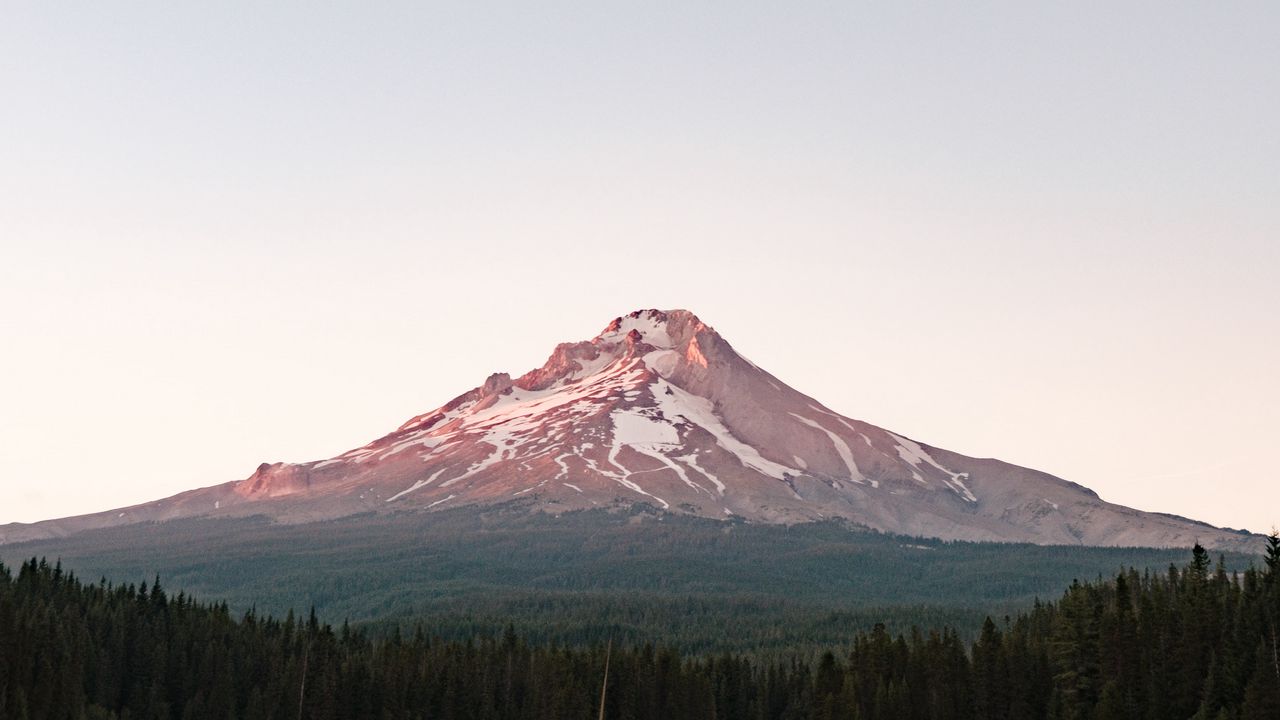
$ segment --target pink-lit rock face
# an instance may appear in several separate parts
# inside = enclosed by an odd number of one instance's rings
[[[392,433],[331,459],[295,464],[262,465],[249,478],[118,511],[33,525],[0,527],[0,541],[64,534],[89,527],[198,515],[268,515],[289,523],[369,512],[417,511],[515,501],[544,512],[647,503],[672,512],[788,523],[840,517],[883,531],[951,539],[1109,545],[1186,546],[1194,542],[1230,548],[1253,541],[1247,536],[1170,516],[1141,512],[1107,503],[1082,486],[995,460],[974,459],[929,446],[836,413],[792,389],[737,353],[722,337],[687,310],[643,310],[615,319],[593,340],[558,345],[546,363],[514,380],[506,373],[493,373],[481,386],[407,422]]]
[[[252,498],[276,497],[298,493],[304,493],[310,489],[310,473],[309,466],[283,463],[262,463],[248,479],[239,482],[234,485],[234,491],[239,495]]]

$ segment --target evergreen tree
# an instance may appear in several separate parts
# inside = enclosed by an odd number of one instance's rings
[[[803,720],[814,718],[921,720],[1177,717],[1251,720],[1280,717],[1280,680],[1272,630],[1280,594],[1280,543],[1271,539],[1265,564],[1234,578],[1220,565],[1211,573],[1207,553],[1194,550],[1188,567],[1161,574],[1121,573],[1112,580],[1073,584],[1057,602],[1041,603],[999,625],[989,617],[970,648],[950,629],[894,635],[883,624],[850,638],[847,648],[766,661],[747,655],[685,656],[666,646],[616,644],[612,650],[606,717],[635,719]],[[165,591],[158,579],[140,586],[83,585],[58,565],[32,558],[14,575],[0,564],[0,718],[85,718],[264,719],[375,717],[537,720],[595,715],[604,661],[604,648],[533,644],[511,626],[500,633],[446,641],[423,632],[370,635],[346,624],[336,631],[311,612],[301,621],[290,613],[283,621],[251,612],[235,621],[224,604],[207,605]]]

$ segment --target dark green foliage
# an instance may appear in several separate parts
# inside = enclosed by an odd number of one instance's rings
[[[825,720],[1040,718],[1275,718],[1280,707],[1280,674],[1274,618],[1280,606],[1280,566],[1274,563],[1236,575],[1211,568],[1200,550],[1187,568],[1157,574],[1130,570],[1109,581],[1073,583],[1057,603],[1041,604],[1003,623],[987,620],[969,649],[952,630],[893,634],[881,624],[826,651],[783,659],[727,654],[688,657],[667,646],[613,644],[605,717],[634,719]],[[417,630],[407,636],[398,630],[377,636],[323,624],[313,610],[303,622],[290,613],[282,621],[250,612],[236,620],[225,603],[199,604],[184,594],[170,597],[157,580],[140,586],[84,585],[60,567],[32,559],[15,576],[0,564],[0,718],[315,719],[362,718],[548,719],[594,717],[605,667],[602,645],[575,648],[527,641],[514,628],[461,640],[444,640]]]
[[[1125,567],[1164,568],[1185,558],[1185,551],[944,542],[884,535],[833,522],[786,526],[721,521],[659,513],[640,505],[629,513],[577,512],[554,516],[507,508],[367,516],[298,526],[278,525],[259,520],[187,520],[82,533],[65,539],[0,547],[0,558],[14,564],[30,556],[58,557],[81,576],[141,580],[159,573],[171,584],[230,605],[232,610],[282,614],[291,608],[315,607],[322,621],[351,621],[378,633],[399,625],[422,624],[431,634],[460,639],[499,632],[509,623],[530,642],[603,643],[609,636],[626,643],[660,642],[690,653],[791,651],[829,647],[881,622],[893,634],[913,627],[953,627],[966,642],[974,638],[988,613],[1001,617],[1029,607],[1036,597],[1053,597],[1072,581],[1109,576]],[[1230,556],[1229,566],[1243,568],[1257,558]]]

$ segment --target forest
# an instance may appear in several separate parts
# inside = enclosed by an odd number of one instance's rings
[[[14,570],[0,565],[0,717],[18,720],[89,718],[316,718],[560,719],[598,717],[603,694],[603,717],[635,719],[1000,719],[1111,720],[1115,718],[1256,720],[1280,718],[1280,536],[1270,536],[1260,565],[1233,572],[1197,545],[1187,563],[1158,572],[1130,569],[1104,580],[1074,581],[1059,597],[1007,618],[987,618],[972,644],[947,628],[890,633],[882,624],[817,653],[767,659],[743,652],[684,655],[671,646],[609,641],[582,646],[530,641],[514,631],[443,640],[419,628],[377,633],[324,623],[315,616],[233,614],[225,602],[203,603],[181,592],[171,596],[158,581],[139,584],[86,583],[56,563],[32,558]]]
[[[749,652],[753,655],[819,651],[882,623],[894,635],[915,627],[952,627],[966,643],[976,638],[986,615],[1000,618],[1030,607],[1037,598],[1054,598],[1075,579],[1096,580],[1129,568],[1160,570],[1184,560],[1185,550],[956,542],[882,534],[842,522],[819,522],[788,526],[714,520],[667,513],[639,504],[626,512],[588,511],[552,515],[502,507],[367,516],[285,526],[257,518],[172,521],[81,533],[60,539],[0,547],[0,560],[15,566],[32,556],[60,559],[64,568],[84,578],[139,583],[160,576],[165,584],[214,603],[225,601],[236,616],[252,609],[279,617],[314,607],[320,622],[351,625],[376,633],[421,625],[429,635],[460,640],[513,628],[532,643],[661,643],[686,653]],[[1257,555],[1227,554],[1227,570],[1245,570]]]

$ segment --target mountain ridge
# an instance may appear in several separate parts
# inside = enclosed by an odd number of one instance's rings
[[[0,526],[0,543],[51,537],[90,528],[184,517],[265,515],[281,522],[305,522],[369,512],[429,511],[438,508],[522,500],[533,510],[548,512],[647,503],[666,511],[787,524],[840,517],[885,532],[960,540],[1166,547],[1200,543],[1229,549],[1251,542],[1256,536],[1170,515],[1144,512],[1106,502],[1085,486],[992,458],[973,458],[939,448],[842,415],[790,387],[740,354],[709,325],[687,310],[639,310],[614,319],[592,340],[558,344],[544,364],[515,378],[502,371],[432,411],[412,417],[391,433],[332,458],[302,463],[263,463],[247,478],[117,510],[32,524]]]

